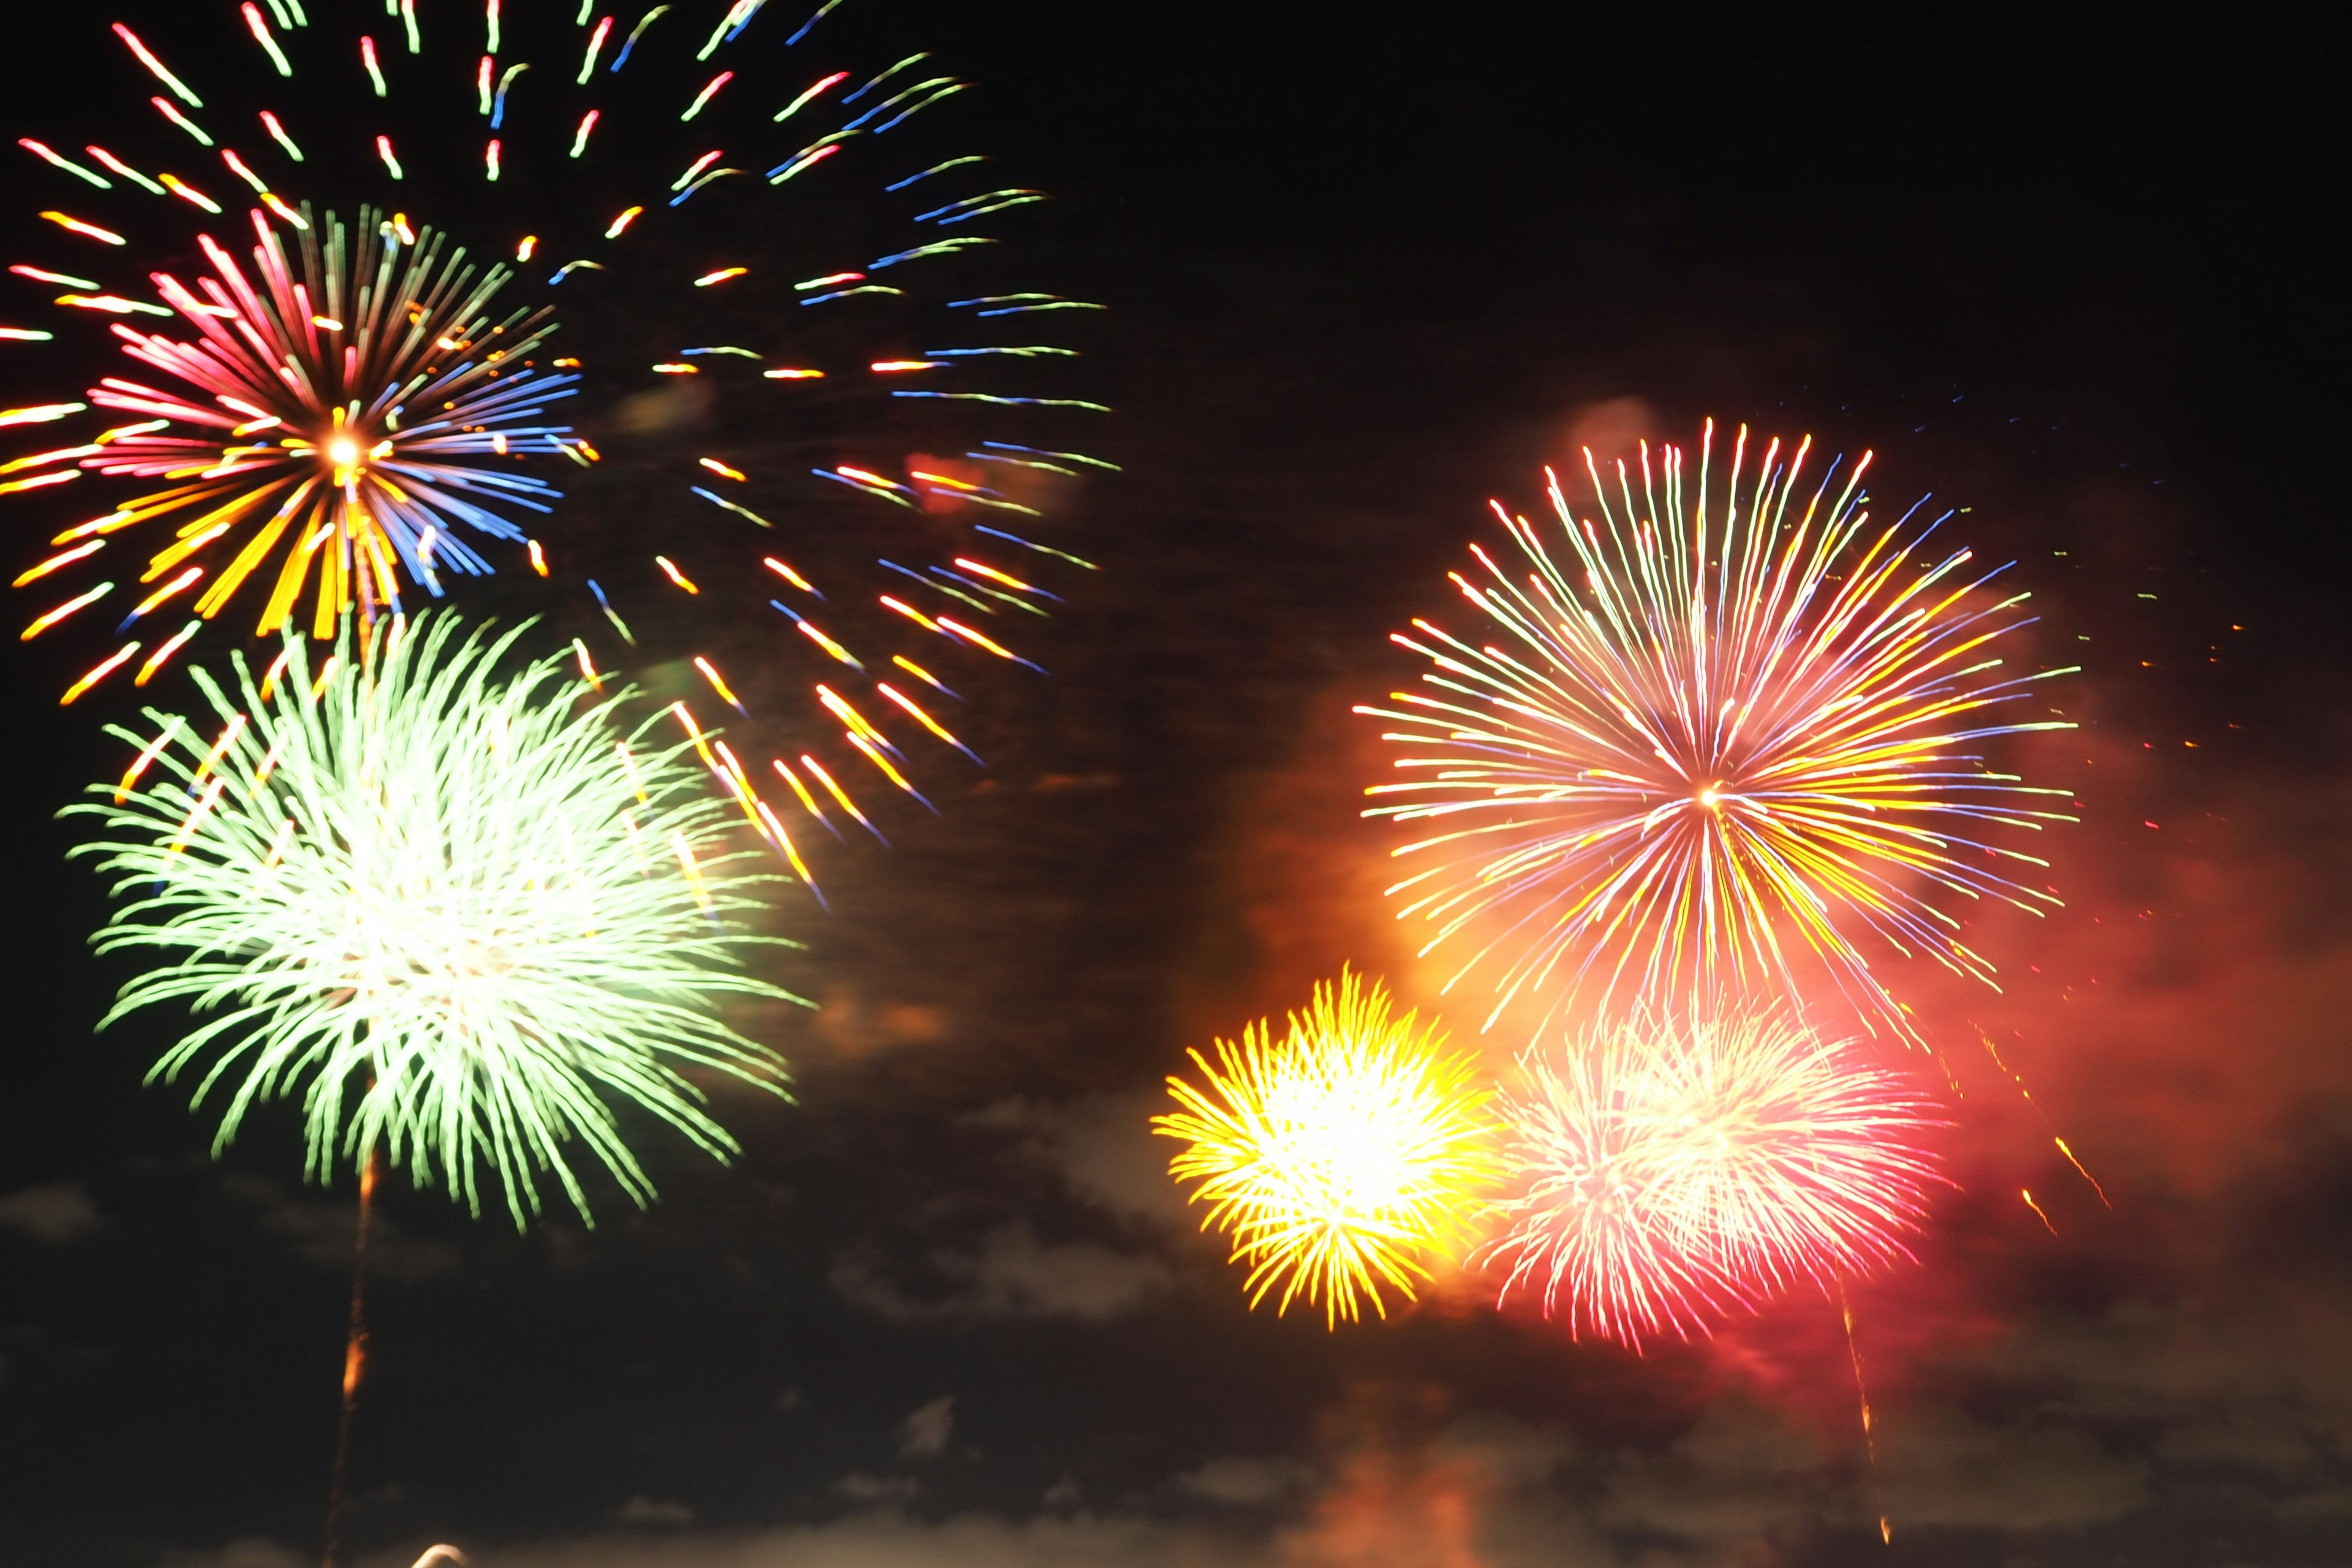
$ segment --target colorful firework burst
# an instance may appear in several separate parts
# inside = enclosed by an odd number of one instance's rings
[[[1906,1078],[1873,1064],[1853,1041],[1828,1041],[1784,1010],[1740,1009],[1693,1020],[1639,1016],[1521,1057],[1517,1084],[1498,1096],[1506,1194],[1492,1205],[1502,1227],[1481,1254],[1507,1267],[1501,1300],[1541,1279],[1544,1313],[1564,1315],[1573,1336],[1590,1332],[1639,1349],[1645,1337],[1688,1336],[1737,1305],[1753,1306],[1806,1279],[1827,1288],[1908,1255],[1900,1237],[1918,1226],[1937,1166],[1922,1140],[1939,1122]]]
[[[1392,1013],[1385,988],[1344,972],[1337,984],[1318,984],[1306,1015],[1294,1014],[1279,1046],[1265,1022],[1245,1028],[1239,1045],[1219,1039],[1215,1064],[1192,1050],[1204,1085],[1171,1077],[1169,1088],[1181,1110],[1152,1119],[1155,1131],[1188,1142],[1170,1166],[1177,1180],[1198,1182],[1190,1198],[1211,1205],[1204,1223],[1233,1234],[1234,1260],[1246,1263],[1253,1308],[1279,1284],[1278,1315],[1297,1298],[1325,1305],[1328,1327],[1342,1316],[1354,1322],[1365,1298],[1385,1318],[1384,1284],[1413,1299],[1415,1279],[1430,1280],[1429,1260],[1450,1256],[1475,1195],[1491,1174],[1485,1092],[1474,1087],[1471,1058],[1444,1054],[1443,1030]]]
[[[943,107],[971,87],[919,53],[879,54],[828,5],[789,29],[759,0],[651,6],[632,25],[592,5],[486,4],[467,15],[271,0],[243,5],[233,47],[184,8],[115,25],[100,70],[136,84],[135,110],[100,142],[26,137],[52,240],[8,281],[42,289],[58,320],[0,333],[86,392],[0,413],[0,424],[61,424],[52,449],[9,458],[0,485],[53,510],[58,546],[18,581],[59,594],[24,631],[68,639],[103,621],[112,650],[67,689],[69,700],[127,666],[151,679],[236,595],[266,632],[301,616],[322,637],[343,609],[403,609],[456,577],[524,560],[555,589],[585,671],[619,638],[739,710],[790,722],[775,779],[827,827],[856,809],[859,775],[914,794],[918,744],[972,756],[942,714],[984,670],[1029,662],[1010,626],[1055,608],[1054,578],[1088,564],[1054,543],[1045,513],[1099,460],[1070,447],[1101,405],[1076,395],[1077,351],[1040,331],[1099,309],[1004,276],[1007,230],[1045,196],[1000,181]],[[108,375],[71,342],[95,324],[138,368]],[[141,561],[106,568],[157,526],[174,530]],[[205,272],[179,278],[167,259],[194,252]]]
[[[1958,939],[1958,922],[1934,898],[1997,899],[2038,914],[2056,897],[2002,872],[2047,863],[1979,836],[2074,819],[2039,805],[2067,792],[2032,787],[1988,765],[1979,749],[1996,737],[2072,726],[2016,710],[2059,668],[2011,675],[2000,650],[2016,647],[2027,594],[2000,594],[1964,548],[1935,560],[1920,553],[1935,527],[1873,526],[1862,486],[1869,454],[1839,483],[1834,463],[1808,500],[1799,489],[1811,441],[1785,455],[1777,438],[1753,461],[1744,426],[1717,489],[1710,421],[1689,488],[1682,449],[1669,446],[1615,467],[1614,494],[1588,450],[1596,516],[1580,519],[1548,472],[1556,533],[1494,508],[1531,569],[1518,580],[1474,545],[1486,582],[1453,575],[1464,596],[1504,635],[1499,644],[1456,637],[1425,620],[1392,640],[1431,659],[1425,692],[1393,694],[1398,709],[1358,709],[1404,726],[1383,737],[1412,749],[1395,763],[1412,778],[1367,792],[1402,799],[1366,812],[1441,829],[1394,851],[1427,863],[1390,891],[1437,929],[1426,951],[1461,934],[1477,944],[1449,984],[1497,954],[1496,1015],[1522,992],[1600,976],[1597,999],[1693,997],[1763,983],[1795,989],[1790,942],[1811,951],[1872,1021],[1914,1035],[1858,935],[1990,982],[1992,966]]]
[[[257,1102],[299,1096],[312,1176],[380,1155],[478,1209],[482,1166],[519,1226],[540,1206],[537,1176],[550,1173],[585,1218],[588,1199],[568,1160],[576,1143],[641,1205],[653,1188],[625,1140],[618,1103],[649,1112],[716,1157],[737,1149],[686,1073],[708,1070],[782,1093],[782,1062],[719,1017],[729,999],[793,1000],[739,967],[745,947],[779,942],[740,930],[762,882],[725,843],[726,807],[702,791],[678,752],[632,749],[612,722],[622,691],[600,698],[551,658],[501,678],[522,628],[492,638],[436,615],[413,624],[384,623],[356,650],[348,631],[315,677],[299,635],[258,684],[238,655],[234,693],[198,667],[193,674],[220,726],[149,709],[154,734],[110,731],[142,747],[131,773],[68,811],[97,819],[100,834],[74,852],[95,857],[126,902],[95,940],[100,950],[152,952],[160,963],[127,984],[107,1019],[175,1001],[211,1016],[161,1057],[152,1077],[199,1074],[195,1100],[226,1093],[215,1148],[227,1145]]]
[[[124,631],[205,578],[194,559],[235,532],[238,548],[215,553],[214,580],[191,597],[194,619],[141,665],[139,686],[256,572],[273,579],[256,627],[264,636],[287,626],[316,563],[313,636],[327,638],[354,597],[364,614],[400,612],[403,574],[439,594],[436,568],[475,574],[489,568],[451,529],[459,521],[490,537],[525,541],[523,530],[474,498],[489,497],[543,513],[560,494],[543,480],[487,461],[561,448],[567,428],[538,423],[549,400],[569,395],[576,377],[537,371],[529,358],[552,331],[547,310],[487,314],[509,271],[467,266],[430,227],[418,233],[362,207],[355,236],[331,213],[320,219],[305,206],[292,264],[276,226],[254,211],[254,279],[210,234],[197,239],[212,270],[193,289],[167,271],[152,275],[157,293],[197,334],[192,342],[118,326],[128,356],[214,401],[208,406],[177,392],[110,375],[88,395],[95,407],[156,417],[100,432],[79,460],[80,472],[177,481],[60,533],[53,543],[70,547],[24,574],[29,582],[96,551],[108,532],[198,510],[150,561],[139,583],[152,585],[117,628]]]

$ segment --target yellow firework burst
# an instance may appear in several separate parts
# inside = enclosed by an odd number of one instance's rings
[[[1385,1318],[1384,1284],[1412,1300],[1415,1281],[1432,1279],[1428,1260],[1451,1255],[1492,1168],[1486,1091],[1475,1086],[1472,1058],[1445,1052],[1443,1028],[1409,1013],[1395,1017],[1384,986],[1344,971],[1336,984],[1318,984],[1305,1015],[1294,1014],[1279,1045],[1266,1020],[1245,1028],[1239,1043],[1216,1041],[1217,1063],[1192,1050],[1206,1087],[1171,1076],[1169,1088],[1181,1110],[1152,1119],[1156,1132],[1187,1142],[1170,1167],[1178,1181],[1197,1181],[1190,1199],[1211,1205],[1202,1228],[1216,1227],[1234,1237],[1234,1259],[1251,1268],[1245,1286],[1254,1308],[1280,1284],[1279,1314],[1297,1297],[1324,1307],[1329,1327],[1341,1316],[1357,1321],[1364,1299]]]

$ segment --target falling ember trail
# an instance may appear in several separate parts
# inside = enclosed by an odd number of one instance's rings
[[[2021,1196],[2027,1206],[2032,1209],[2053,1237],[2058,1236],[2054,1226],[2041,1206],[2032,1197],[2029,1190],[2021,1188]]]
[[[2112,1211],[2114,1206],[2101,1184],[2075,1155],[2063,1138],[2057,1133],[2046,1112],[2034,1098],[2021,1074],[2011,1067],[2000,1055],[1993,1040],[1982,1027],[1972,1026],[1996,1068],[2014,1083],[2023,1100],[2033,1108],[2052,1137],[2052,1142],[2064,1159],[2093,1188],[2104,1206]]]
[[[2104,1205],[2112,1211],[2114,1206],[2098,1182],[2075,1156],[2063,1139],[2053,1133],[2053,1142],[2062,1154],[2094,1189]]]
[[[323,1568],[341,1568],[342,1511],[348,1492],[352,1436],[358,1397],[364,1375],[367,1334],[364,1288],[373,1196],[378,1171],[373,1149],[363,1156],[359,1173],[359,1196],[354,1258],[340,1415],[329,1501]]]
[[[1839,1301],[1858,1403],[1861,1428],[1865,1443],[1865,1458],[1874,1483],[1875,1467],[1874,1423],[1867,1392],[1863,1362],[1858,1350],[1853,1315],[1844,1281],[1841,1279],[1838,1285]],[[1887,1517],[1882,1514],[1877,1517],[1883,1543],[1891,1544],[1891,1527]]]

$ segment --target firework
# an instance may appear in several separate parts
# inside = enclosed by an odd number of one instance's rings
[[[1574,1336],[1588,1332],[1633,1346],[1668,1332],[1685,1338],[1733,1307],[1756,1304],[1803,1279],[1827,1287],[1908,1255],[1900,1238],[1917,1226],[1936,1166],[1921,1140],[1937,1122],[1904,1078],[1872,1065],[1853,1043],[1827,1041],[1786,1011],[1736,1009],[1716,1016],[1671,1020],[1640,1015],[1521,1058],[1517,1084],[1498,1096],[1506,1194],[1492,1205],[1501,1226],[1483,1255],[1506,1266],[1503,1300],[1539,1281],[1545,1315],[1563,1314]]]
[[[1936,898],[1997,899],[2038,914],[2057,899],[2020,878],[2047,863],[1986,837],[2074,818],[2039,807],[2052,795],[1987,765],[1979,748],[1999,736],[2072,726],[2021,709],[2055,669],[2012,675],[2000,651],[2015,645],[2028,595],[1999,593],[1965,548],[1936,558],[1923,552],[1934,525],[1872,524],[1863,487],[1869,454],[1840,480],[1834,462],[1807,499],[1801,489],[1811,443],[1753,454],[1744,427],[1721,471],[1707,424],[1692,487],[1679,447],[1648,448],[1608,481],[1588,450],[1593,515],[1580,518],[1548,472],[1556,531],[1494,508],[1530,570],[1518,579],[1474,545],[1484,579],[1452,578],[1499,642],[1458,637],[1424,620],[1393,640],[1431,660],[1423,691],[1394,694],[1395,708],[1357,710],[1397,721],[1405,782],[1373,787],[1372,815],[1435,829],[1394,851],[1423,868],[1390,890],[1436,929],[1425,952],[1459,936],[1474,945],[1449,984],[1493,958],[1497,1014],[1523,991],[1561,996],[1575,982],[1605,1011],[1612,997],[1684,998],[1763,984],[1795,989],[1793,952],[1809,950],[1872,1020],[1911,1030],[1871,966],[1864,937],[1990,982],[1992,966],[1959,941],[1958,921]]]
[[[1344,971],[1337,984],[1318,984],[1305,1016],[1295,1014],[1279,1046],[1265,1021],[1244,1029],[1240,1044],[1218,1040],[1216,1064],[1192,1051],[1202,1085],[1171,1077],[1168,1086],[1181,1110],[1152,1119],[1155,1131],[1187,1142],[1170,1166],[1177,1180],[1198,1182],[1190,1198],[1210,1205],[1204,1225],[1232,1233],[1234,1260],[1246,1263],[1253,1307],[1280,1284],[1279,1314],[1297,1298],[1325,1307],[1328,1324],[1358,1320],[1362,1299],[1384,1317],[1383,1286],[1414,1298],[1414,1281],[1432,1279],[1427,1260],[1450,1256],[1473,1196],[1489,1174],[1485,1092],[1473,1087],[1471,1058],[1444,1053],[1442,1029],[1393,1015],[1386,990]]]
[[[12,268],[4,352],[58,390],[0,418],[55,432],[40,450],[0,455],[0,491],[47,514],[55,542],[17,580],[42,599],[22,635],[73,644],[69,700],[112,680],[151,681],[213,620],[331,635],[343,611],[406,613],[492,567],[538,575],[609,664],[640,641],[746,715],[816,722],[780,759],[794,773],[917,792],[916,752],[969,766],[950,708],[990,668],[1027,660],[1013,626],[1055,607],[1055,580],[1089,566],[1051,541],[1050,505],[1101,460],[1076,449],[1102,405],[1078,395],[1078,353],[1056,334],[1099,306],[1027,286],[1003,261],[1043,193],[1007,183],[954,117],[971,85],[918,51],[873,52],[828,12],[788,23],[759,0],[651,6],[633,25],[569,3],[434,11],[266,0],[221,21],[171,8],[93,35],[98,89],[126,106],[102,140],[21,138],[42,240]],[[712,769],[760,822],[756,768]]]
[[[653,1189],[625,1141],[617,1106],[646,1110],[716,1157],[736,1149],[686,1074],[709,1070],[782,1093],[781,1061],[716,1016],[728,999],[786,997],[738,966],[751,936],[739,928],[761,882],[725,845],[726,813],[677,753],[624,741],[611,717],[625,691],[599,696],[549,658],[502,679],[520,628],[492,638],[442,615],[341,641],[316,674],[298,637],[259,683],[238,656],[233,692],[194,669],[212,714],[204,720],[148,710],[155,733],[113,732],[142,747],[131,773],[68,811],[96,818],[99,834],[75,852],[95,857],[124,901],[96,945],[154,954],[158,964],[127,984],[107,1019],[178,1001],[208,1017],[161,1057],[151,1077],[196,1076],[195,1102],[226,1096],[215,1148],[226,1147],[257,1102],[299,1096],[312,1177],[381,1157],[479,1210],[481,1184],[494,1184],[518,1225],[540,1207],[538,1176],[550,1173],[584,1217],[588,1198],[570,1163],[575,1144],[641,1204]]]

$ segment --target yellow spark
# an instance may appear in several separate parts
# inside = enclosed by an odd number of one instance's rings
[[[119,247],[128,243],[125,237],[111,231],[73,218],[60,212],[44,211],[38,216],[70,231]]]
[[[877,837],[881,837],[878,831],[858,808],[849,795],[813,757],[803,752],[798,760],[825,788],[845,811]]]
[[[217,801],[226,784],[225,776],[213,780],[184,822],[168,847],[169,853],[179,853],[191,841],[201,820]]]
[[[798,778],[782,759],[772,759],[772,764],[777,773],[783,778],[810,815],[829,826],[829,821]]]
[[[939,618],[939,625],[956,636],[967,640],[1004,659],[1020,662],[1018,656],[982,635],[945,616]]]
[[[624,772],[640,805],[650,805],[649,800],[632,754],[625,743],[616,742],[616,752],[622,764]]]
[[[821,682],[814,689],[820,702],[849,726],[852,731],[887,742],[887,737],[850,704]]]
[[[37,617],[20,634],[20,640],[28,640],[110,592],[114,584],[111,581],[101,583],[92,589],[63,604]]]
[[[1033,586],[999,570],[971,559],[959,557],[953,560],[956,566],[1024,592],[1035,592]]]
[[[817,644],[837,660],[863,671],[864,665],[837,642],[806,620],[796,618],[795,623],[799,630]]]
[[[845,738],[898,787],[919,800],[924,798],[866,737],[854,731],[845,731]]]
[[[1328,1328],[1343,1316],[1356,1321],[1365,1299],[1384,1318],[1383,1288],[1392,1287],[1407,1298],[1467,1240],[1461,1222],[1495,1175],[1486,1092],[1475,1086],[1473,1058],[1444,1052],[1441,1026],[1393,1015],[1385,988],[1344,970],[1337,984],[1318,984],[1305,1015],[1294,1013],[1279,1045],[1264,1019],[1245,1028],[1239,1044],[1218,1039],[1216,1064],[1191,1050],[1204,1084],[1172,1077],[1167,1082],[1179,1110],[1152,1119],[1154,1131],[1185,1143],[1170,1165],[1175,1179],[1198,1183],[1189,1199],[1210,1205],[1203,1225],[1233,1235],[1233,1259],[1250,1267],[1244,1288],[1254,1308],[1281,1284],[1278,1315],[1297,1297],[1325,1307]]]
[[[961,742],[913,701],[884,682],[877,682],[877,689],[881,695],[908,713],[938,738],[961,751],[966,749]]]
[[[718,765],[707,742],[705,734],[682,700],[672,702],[669,710],[684,728],[707,767],[716,772]]]
[[[926,669],[903,656],[893,654],[892,662],[945,695],[954,696],[938,679]]]
[[[126,645],[120,650],[95,667],[68,689],[60,700],[60,706],[68,705],[136,653],[142,645],[135,641]]]
[[[246,713],[238,712],[226,724],[215,742],[190,780],[191,784],[204,779],[219,762],[248,722]]]
[[[2057,1235],[2054,1226],[2046,1214],[2033,1198],[2029,1190],[2021,1188],[2021,1195],[2027,1206],[2032,1210],[2049,1230],[2053,1237]]]
[[[757,801],[758,811],[771,835],[803,883],[810,887],[813,892],[817,890],[817,885],[786,832],[764,801]]]
[[[144,616],[163,601],[191,585],[203,576],[203,568],[192,566],[185,569],[146,597],[131,611],[129,618],[137,618]]]
[[[14,580],[12,586],[22,587],[93,552],[103,546],[104,540],[92,540],[39,563],[21,574]]]
[[[743,710],[742,704],[710,662],[703,656],[695,656],[692,661],[724,700],[740,711]]]
[[[670,835],[670,843],[681,867],[693,889],[697,900],[706,913],[713,913],[713,906],[691,848],[681,832],[673,829]]]
[[[134,679],[134,686],[143,688],[178,649],[187,642],[201,627],[202,621],[193,619],[177,634],[156,649],[142,664]]]
[[[121,779],[113,796],[114,803],[119,805],[127,800],[131,787],[165,748],[176,734],[182,721],[178,715],[169,715],[158,735],[140,752],[132,763]]]
[[[2053,1134],[2053,1142],[2061,1153],[2093,1187],[2105,1206],[2112,1210],[2113,1206],[2104,1191],[2103,1187],[2074,1154],[2063,1138]]]

